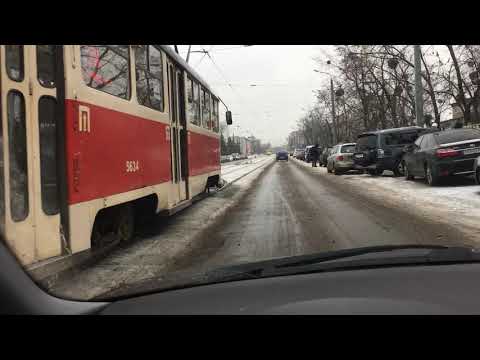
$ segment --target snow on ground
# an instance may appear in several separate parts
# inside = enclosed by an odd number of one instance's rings
[[[469,239],[480,243],[480,186],[476,185],[473,176],[465,177],[458,176],[446,179],[445,183],[439,186],[433,187],[428,186],[424,179],[419,178],[409,182],[402,177],[394,177],[390,171],[385,171],[383,176],[378,177],[352,172],[339,176],[328,174],[325,167],[312,168],[311,165],[299,160],[294,160],[302,166],[309,167],[313,172],[323,176],[327,176],[346,185],[375,199],[386,203],[393,207],[402,207],[406,210],[420,216],[439,222],[446,223],[459,229]]]
[[[273,156],[260,155],[253,158],[227,163],[222,164],[221,169],[221,177],[225,182],[229,183],[233,182],[259,167],[264,165],[267,161],[273,161]]]

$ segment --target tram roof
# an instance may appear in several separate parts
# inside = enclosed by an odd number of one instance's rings
[[[218,98],[218,96],[211,88],[203,78],[180,56],[168,45],[154,45],[160,48],[172,58],[176,63],[180,67],[185,70],[196,80],[204,87],[209,90],[211,94]]]

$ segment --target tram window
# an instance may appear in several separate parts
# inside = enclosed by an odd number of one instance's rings
[[[199,86],[200,102],[199,107],[200,105],[200,121],[199,126],[203,126],[203,122],[204,122],[203,118],[204,102],[204,96],[205,94],[204,89]]]
[[[26,138],[25,101],[23,96],[20,92],[11,90],[8,94],[7,101],[8,135],[9,135],[9,167],[10,189],[10,210],[13,221],[23,221],[28,215],[29,208],[28,187],[27,147]]]
[[[56,100],[52,97],[44,96],[39,99],[39,122],[40,144],[41,179],[41,195],[43,212],[48,215],[53,215],[59,213],[57,183],[56,150]]]
[[[206,127],[211,130],[212,129],[211,116],[211,104],[210,95],[207,91],[206,93],[206,97],[205,101],[207,109],[206,110],[206,116],[207,120],[206,123]]]
[[[201,100],[200,99],[200,88],[198,83],[194,82],[193,83],[193,88],[194,108],[194,120],[192,121],[195,125],[200,126],[201,126],[201,115],[200,110],[201,112],[200,104]]]
[[[196,100],[198,100],[198,90],[196,85],[192,79],[191,78],[187,78],[187,106],[188,118],[189,122],[194,123],[192,124],[198,125],[198,119],[197,104]]]
[[[219,118],[220,120],[219,109],[219,102],[217,99],[215,108],[216,110],[216,131],[217,133],[220,132],[220,124],[219,126],[220,121]]]
[[[161,51],[150,45],[148,46],[138,46],[135,51],[136,79],[137,99],[140,104],[164,112],[163,89],[163,69]]]
[[[81,60],[82,76],[86,85],[93,88],[121,98],[130,99],[130,82],[129,59],[129,47],[122,45],[89,45],[87,46],[81,46]]]
[[[203,127],[208,129],[209,128],[210,118],[210,106],[209,93],[203,89],[202,90],[202,99],[203,97],[202,104],[202,123]]]
[[[213,96],[210,95],[210,120],[208,128],[212,130],[214,130],[215,115],[214,112],[214,101]]]
[[[24,77],[24,47],[21,45],[5,45],[6,59],[6,69],[8,76],[11,80],[19,82],[23,81]]]
[[[218,107],[218,100],[212,98],[212,119],[213,131],[218,133],[219,131],[219,126]]]
[[[39,83],[43,86],[49,88],[55,88],[55,74],[56,68],[55,49],[55,45],[36,45],[37,61],[37,75]]]

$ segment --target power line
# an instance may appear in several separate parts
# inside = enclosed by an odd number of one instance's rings
[[[220,68],[215,62],[209,53],[207,52],[206,54],[210,59],[217,70],[224,79],[228,86],[234,91],[235,91],[229,80],[226,77],[223,72]]]
[[[209,52],[207,52],[207,55],[216,69],[220,74],[223,78],[224,80],[231,89],[239,99],[242,106],[246,108],[250,114],[250,116],[252,115],[251,111],[245,104],[241,96],[240,95],[232,85],[223,72],[213,59]],[[254,114],[253,115],[259,115],[254,112]],[[255,116],[254,117],[251,118],[255,118]],[[259,118],[258,116],[256,117]]]
[[[243,44],[242,46],[238,46],[234,47],[224,48],[218,49],[212,52],[220,52],[234,49],[245,48],[245,47]]]
[[[207,52],[204,47],[201,47],[202,51],[203,51],[203,55],[202,57],[199,61],[194,67],[196,67],[202,62],[206,55],[208,55],[208,54],[214,46],[215,45],[211,45],[209,50]]]
[[[193,66],[195,68],[196,67],[202,62],[206,55],[206,53],[204,53],[200,60]]]

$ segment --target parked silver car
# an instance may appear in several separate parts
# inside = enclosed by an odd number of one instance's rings
[[[356,143],[342,143],[344,144],[339,144],[333,147],[327,159],[327,169],[328,173],[335,173],[335,175],[340,175],[345,173],[353,169],[354,164],[353,159],[353,154],[355,151]]]
[[[305,158],[305,149],[298,148],[294,150],[294,152],[293,157],[300,160],[304,160]]]

